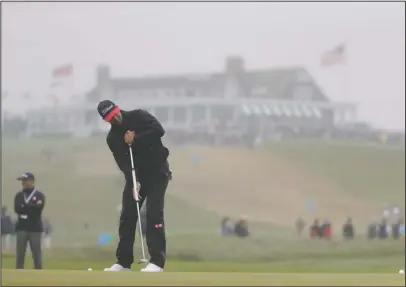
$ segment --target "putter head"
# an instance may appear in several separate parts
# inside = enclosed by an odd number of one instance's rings
[[[145,259],[140,259],[138,263],[139,264],[145,264],[149,263],[149,260]]]

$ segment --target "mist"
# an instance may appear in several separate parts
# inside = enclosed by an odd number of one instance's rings
[[[66,63],[72,63],[75,70],[75,90],[82,95],[95,85],[95,67],[102,63],[110,65],[113,76],[165,75],[169,74],[222,71],[224,58],[230,55],[237,55],[244,58],[248,69],[257,68],[275,68],[289,66],[305,66],[331,100],[359,103],[359,119],[370,122],[375,126],[391,129],[404,129],[405,107],[405,15],[403,3],[111,3],[2,3],[2,89],[15,94],[29,92],[36,102],[40,102],[49,90],[51,70],[57,66]],[[327,68],[320,67],[320,54],[340,43],[347,43],[347,59],[345,64]]]

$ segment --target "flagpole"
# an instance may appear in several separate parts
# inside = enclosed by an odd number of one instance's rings
[[[71,93],[70,97],[73,101],[74,100],[76,95],[75,94],[75,68],[74,61],[71,61],[71,67],[70,84],[70,93]]]
[[[345,41],[345,45],[346,49],[345,58],[344,65],[345,63],[344,76],[344,80],[345,88],[344,92],[345,92],[346,99],[350,100],[351,99],[350,96],[350,71],[348,47],[348,41]]]
[[[75,83],[74,74],[73,72],[71,76],[70,87],[70,94],[71,92],[70,98],[73,99],[75,98]]]

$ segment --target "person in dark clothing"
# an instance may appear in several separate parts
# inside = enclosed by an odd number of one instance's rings
[[[122,110],[108,99],[100,102],[97,109],[103,119],[111,124],[111,128],[107,136],[107,143],[119,168],[123,173],[126,181],[122,198],[122,208],[119,227],[119,241],[116,253],[117,263],[104,271],[129,271],[134,260],[133,253],[136,226],[138,218],[136,202],[133,196],[133,189],[135,185],[140,197],[140,208],[147,197],[147,227],[146,233],[148,249],[150,256],[150,262],[141,272],[163,272],[166,256],[166,242],[164,218],[164,197],[171,175],[168,162],[169,151],[163,144],[161,139],[165,132],[162,126],[156,118],[147,111],[140,109],[128,111]],[[137,183],[132,182],[132,171],[128,146],[132,146]]]
[[[7,213],[7,207],[3,205],[2,209],[1,218],[1,234],[2,246],[3,250],[8,250],[10,247],[11,236],[14,232],[14,227],[13,222],[11,218]]]
[[[313,223],[310,227],[310,237],[313,238],[321,238],[323,234],[322,233],[318,218],[317,220],[316,218]]]
[[[327,219],[325,219],[321,225],[320,228],[321,237],[322,237],[326,239],[331,239],[332,233],[332,229],[331,222]]]
[[[36,189],[34,185],[35,181],[34,174],[26,172],[16,179],[22,181],[23,190],[17,193],[14,200],[14,205],[18,218],[16,225],[17,242],[16,247],[16,269],[23,269],[24,265],[27,242],[29,243],[33,258],[35,269],[42,269],[42,259],[41,238],[43,230],[42,220],[41,218],[45,203],[45,195],[40,191]]]
[[[387,220],[385,219],[383,219],[379,225],[378,228],[378,235],[379,239],[387,239],[388,237],[388,227]]]
[[[375,239],[377,236],[377,223],[375,222],[373,222],[369,224],[367,228],[367,238],[370,239]]]
[[[247,219],[247,217],[243,216],[236,222],[235,227],[235,234],[236,236],[241,238],[248,237],[249,235]]]
[[[346,222],[343,226],[343,235],[344,239],[348,239],[349,240],[353,239],[355,234],[354,227],[352,222],[352,218],[348,218]]]
[[[401,234],[401,227],[403,223],[403,220],[401,219],[399,219],[394,223],[392,225],[391,231],[393,239],[399,239]]]

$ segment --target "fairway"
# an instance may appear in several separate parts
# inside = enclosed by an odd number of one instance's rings
[[[135,272],[110,273],[99,271],[81,271],[43,270],[39,271],[27,270],[19,271],[6,269],[2,271],[2,285],[13,286],[41,285],[42,286],[77,286],[81,285],[92,286],[151,286],[155,285],[178,286],[258,286],[290,286],[294,285],[299,286],[367,286],[404,286],[404,275],[395,274],[331,274],[327,273],[320,274],[316,273],[312,274],[298,273],[236,273],[232,272],[228,273],[211,272],[171,272],[156,274],[147,274]]]

